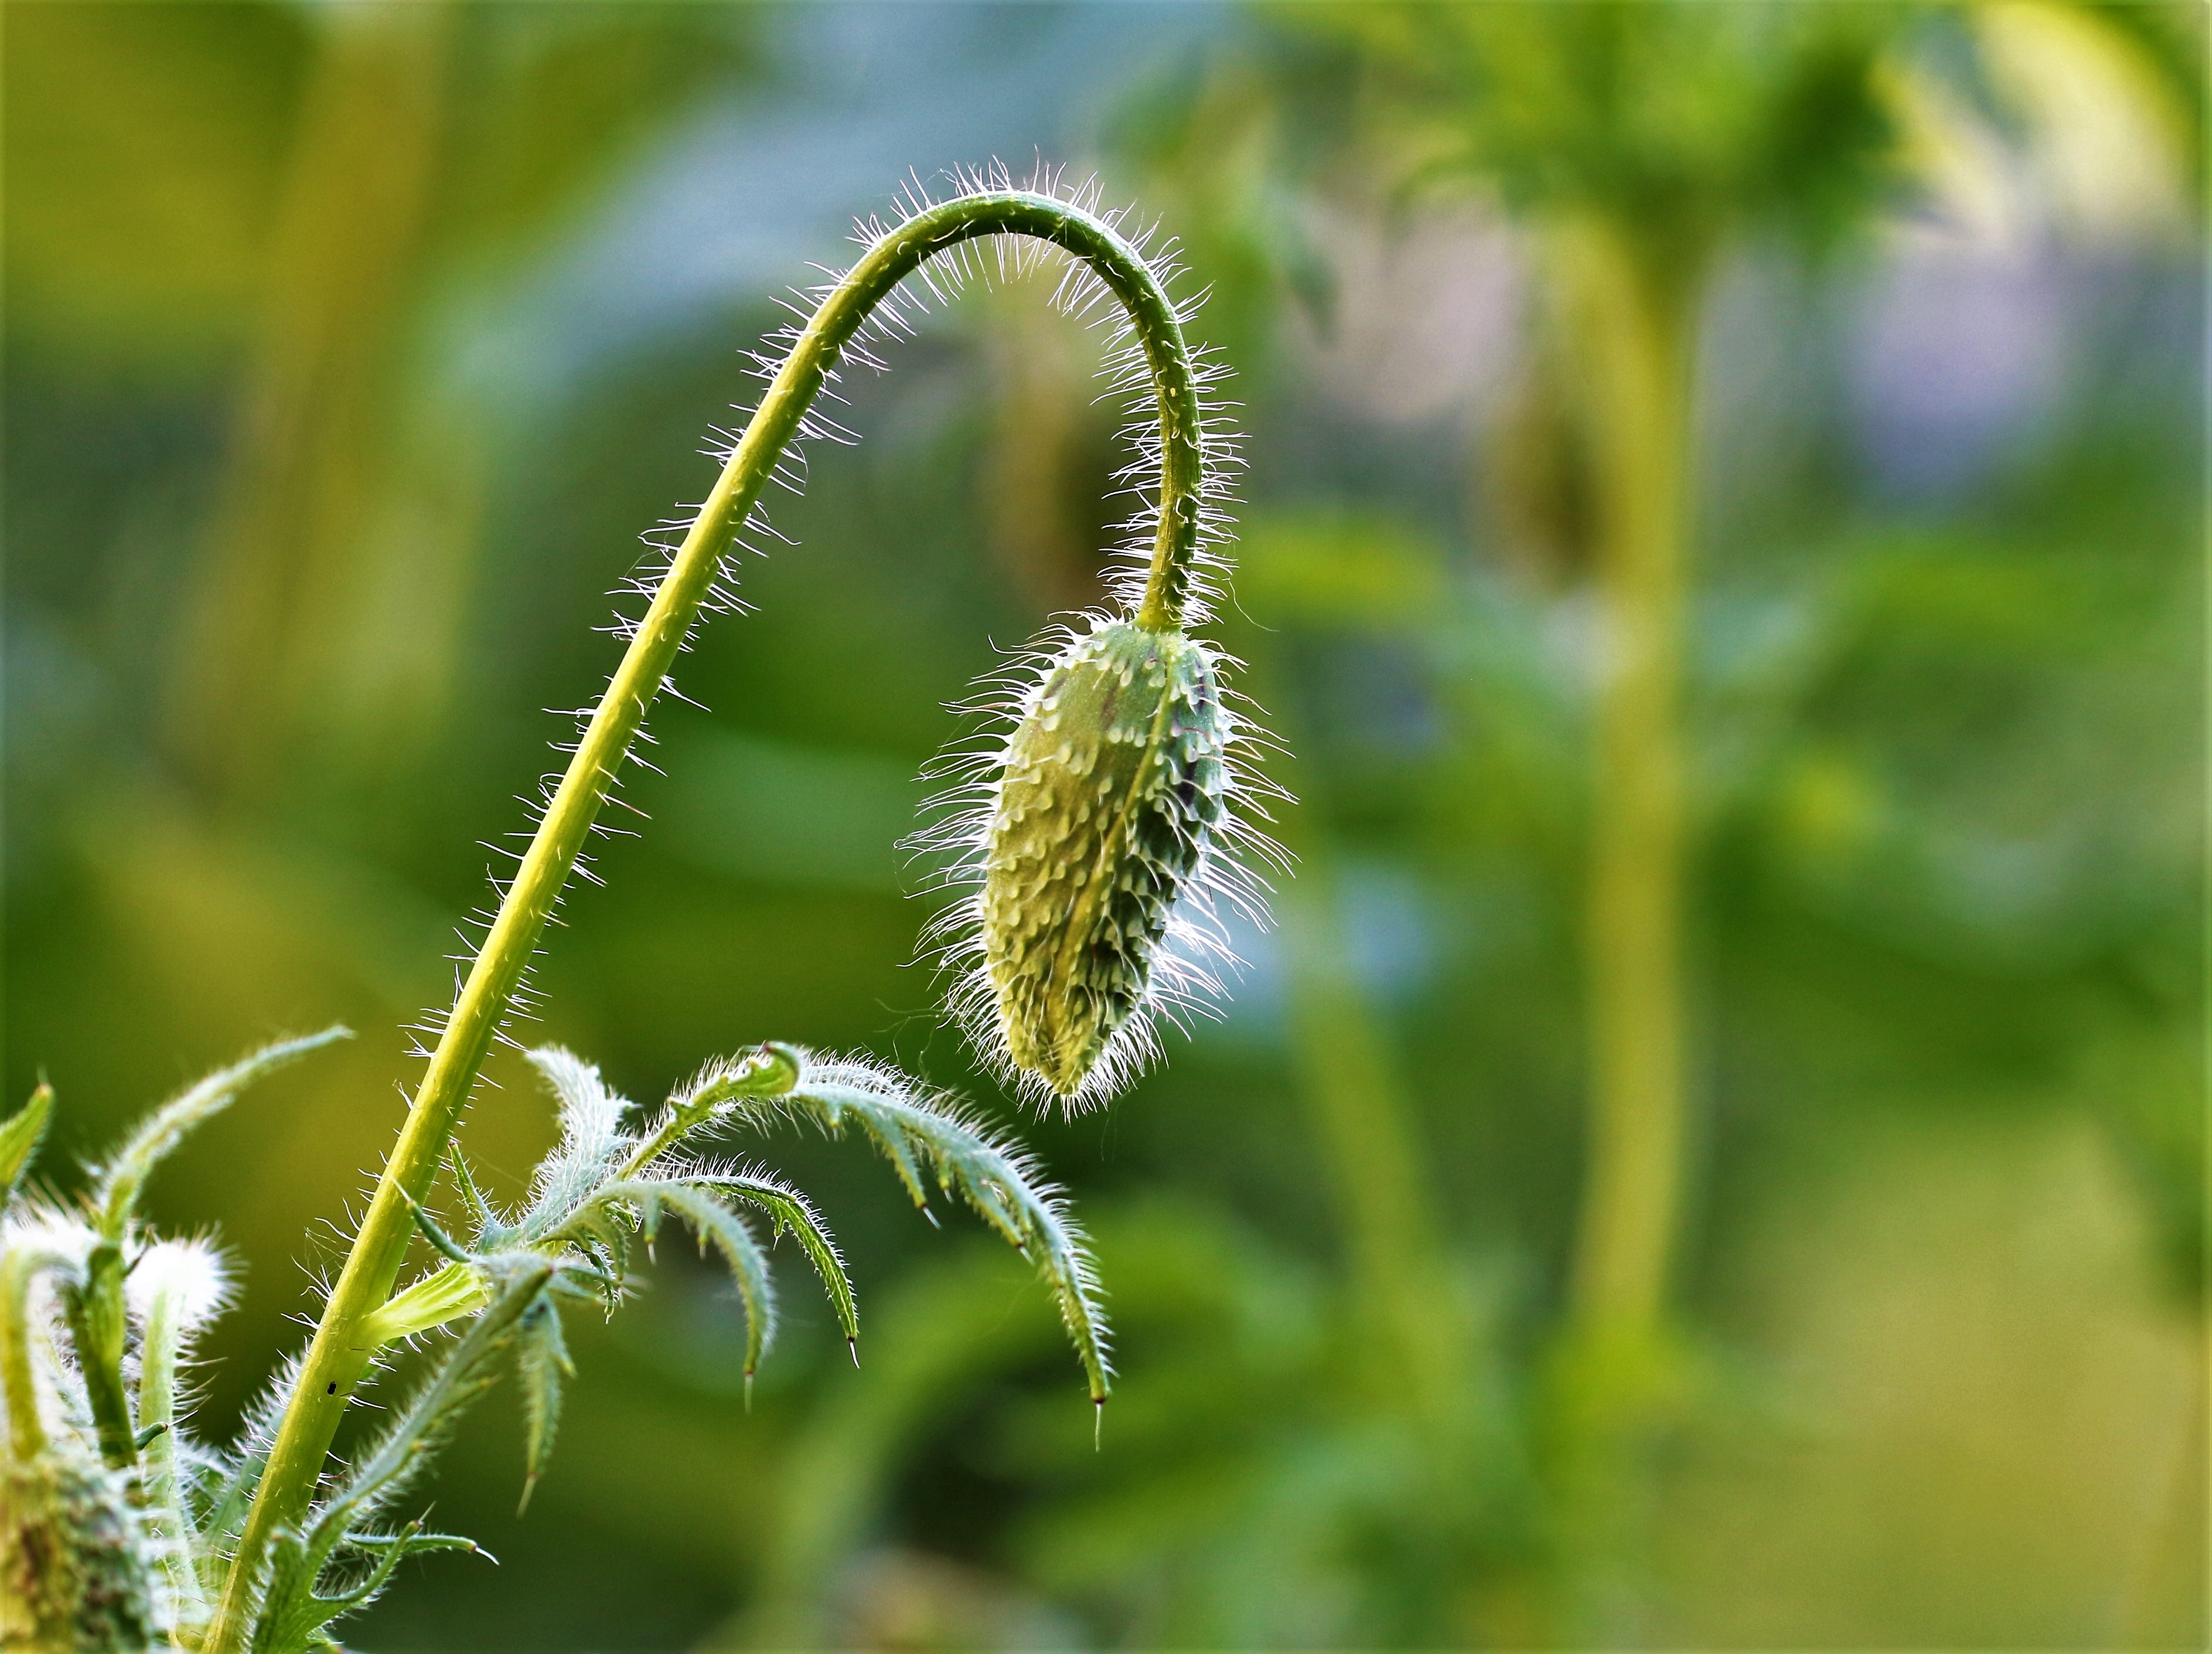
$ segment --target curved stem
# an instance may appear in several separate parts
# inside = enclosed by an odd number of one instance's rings
[[[823,301],[792,348],[670,566],[568,764],[470,970],[307,1353],[273,1444],[204,1646],[207,1654],[233,1654],[245,1641],[257,1577],[272,1535],[305,1517],[341,1417],[374,1350],[362,1323],[388,1298],[414,1231],[408,1203],[426,1198],[475,1080],[556,900],[647,711],[714,581],[722,558],[843,350],[873,309],[926,260],[970,239],[995,234],[1026,235],[1059,245],[1095,271],[1129,313],[1157,392],[1162,456],[1160,518],[1138,623],[1158,629],[1179,623],[1199,539],[1201,471],[1200,411],[1188,354],[1172,303],[1140,254],[1103,220],[1050,198],[1021,191],[969,194],[919,213],[878,240]]]

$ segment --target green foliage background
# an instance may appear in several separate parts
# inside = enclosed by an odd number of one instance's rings
[[[211,1414],[234,1417],[264,1377],[399,1116],[405,1024],[448,994],[452,940],[563,721],[613,663],[605,597],[676,502],[696,499],[772,300],[912,168],[1066,159],[1163,218],[1213,295],[1198,328],[1236,362],[1252,469],[1230,645],[1289,747],[1283,836],[1304,860],[1232,1009],[1104,1115],[1020,1123],[1092,1225],[1121,1350],[1102,1453],[1043,1291],[975,1236],[927,1231],[869,1164],[814,1145],[794,1164],[855,1260],[865,1330],[855,1373],[825,1310],[793,1326],[742,1408],[742,1318],[711,1268],[668,1256],[649,1297],[605,1334],[582,1329],[561,1452],[519,1522],[520,1447],[495,1404],[446,1462],[436,1510],[501,1558],[415,1567],[357,1637],[380,1648],[2180,1645],[2203,1635],[2202,21],[2188,8],[1622,7],[114,5],[5,9],[6,1086],[55,1080],[64,1149],[89,1155],[151,1098],[276,1031],[347,1019],[364,1037],[247,1098],[167,1171],[151,1204],[171,1225],[220,1225],[246,1277],[205,1381]],[[967,297],[852,393],[859,448],[822,451],[777,524],[800,544],[744,571],[753,613],[702,635],[632,798],[653,819],[607,850],[544,961],[543,1029],[647,1098],[713,1053],[767,1037],[875,1051],[994,1098],[933,1015],[899,837],[966,686],[1056,611],[1094,600],[1113,447],[1086,338],[1023,289]],[[1596,217],[1691,286],[1697,390],[1685,637],[1686,1172],[1660,1335],[1595,1356],[1565,1334],[1587,1140],[1585,871],[1607,793],[1590,755],[1604,654],[1593,584],[1591,358],[1549,237]],[[514,1175],[550,1140],[550,1111],[510,1062],[467,1128],[472,1152]]]

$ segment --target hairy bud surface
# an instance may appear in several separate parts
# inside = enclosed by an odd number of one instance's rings
[[[57,1448],[32,1462],[0,1462],[0,1647],[37,1654],[142,1654],[152,1645],[151,1555],[120,1478],[95,1462]]]
[[[1149,629],[1126,619],[1101,619],[1066,649],[1028,700],[1011,741],[983,849],[982,958],[1010,1060],[1066,1098],[1078,1094],[1117,1032],[1143,1003],[1158,950],[1186,884],[1199,869],[1224,806],[1226,727],[1214,663],[1205,646],[1176,629]]]

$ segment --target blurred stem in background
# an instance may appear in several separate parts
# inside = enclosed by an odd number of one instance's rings
[[[1632,1629],[1644,1490],[1638,1468],[1666,1380],[1668,1279],[1684,1213],[1684,1160],[1689,1108],[1683,922],[1686,861],[1684,689],[1691,380],[1697,276],[1623,222],[1595,214],[1551,228],[1541,242],[1586,402],[1582,419],[1593,484],[1593,549],[1599,616],[1592,683],[1593,766],[1584,957],[1589,1085],[1583,1180],[1568,1287],[1568,1317],[1557,1360],[1553,1449],[1572,1580],[1564,1631],[1617,1636]]]
[[[641,143],[752,75],[755,19],[743,9],[501,8],[425,3],[311,8],[304,18],[305,64],[269,228],[224,472],[177,629],[174,682],[163,711],[167,749],[222,814],[321,815],[360,851],[391,855],[430,812],[422,773],[453,725],[474,571],[504,534],[491,521],[503,374],[471,374],[471,330],[506,310]]]
[[[270,241],[264,301],[209,544],[180,635],[179,685],[171,704],[171,744],[213,800],[251,807],[286,781],[332,693],[333,639],[346,635],[388,479],[406,332],[414,314],[450,112],[455,15],[436,3],[410,6],[338,7],[320,15],[291,157]],[[414,635],[433,619],[418,601],[409,605]]]
[[[1494,200],[1524,227],[1567,367],[1571,419],[1589,484],[1588,532],[1598,616],[1590,694],[1593,745],[1583,951],[1589,1090],[1582,1179],[1562,1325],[1554,1345],[1540,1425],[1555,1505],[1558,1635],[1617,1643],[1644,1633],[1649,1454],[1669,1389],[1668,1281],[1684,1221],[1683,1170],[1689,1111],[1683,922],[1688,845],[1684,724],[1691,376],[1701,287],[1717,248],[1764,217],[1818,247],[1861,220],[1884,178],[1890,134],[1872,73],[1890,17],[1873,9],[1782,13],[1656,3],[1644,7],[1364,6],[1307,15],[1354,42],[1368,81],[1368,126],[1403,175]]]
[[[1595,221],[1553,232],[1552,271],[1580,320],[1595,470],[1597,570],[1602,611],[1595,670],[1595,765],[1587,928],[1592,1093],[1586,1177],[1571,1281],[1572,1317],[1582,1335],[1601,1344],[1648,1341],[1660,1323],[1680,1208],[1686,1098],[1682,950],[1684,824],[1682,688],[1686,561],[1685,544],[1689,281],[1654,261],[1624,228]]]
[[[1458,1390],[1457,1320],[1444,1302],[1449,1272],[1433,1189],[1422,1172],[1419,1125],[1395,1045],[1353,967],[1329,816],[1328,781],[1322,766],[1298,759],[1304,733],[1279,655],[1283,641],[1246,624],[1234,636],[1236,649],[1247,660],[1247,690],[1285,733],[1285,750],[1271,755],[1268,771],[1293,799],[1278,808],[1274,834],[1297,860],[1295,877],[1282,882],[1274,902],[1286,979],[1289,1042],[1297,1079],[1309,1110],[1318,1158],[1335,1200],[1348,1280],[1346,1296],[1372,1332],[1358,1341],[1373,1393],[1390,1410],[1434,1421]]]

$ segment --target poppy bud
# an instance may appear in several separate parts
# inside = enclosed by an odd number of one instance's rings
[[[1177,629],[1151,630],[1127,619],[1099,618],[1059,655],[1026,699],[1010,741],[982,849],[981,959],[1008,1058],[1066,1099],[1080,1093],[1114,1037],[1143,1004],[1171,914],[1201,863],[1225,802],[1227,729],[1212,657],[1206,647]]]
[[[8,1648],[71,1650],[82,1654],[118,1654],[149,1647],[154,1618],[149,1581],[154,1569],[142,1522],[119,1476],[89,1457],[55,1446],[32,1460],[0,1462],[0,1645]]]

